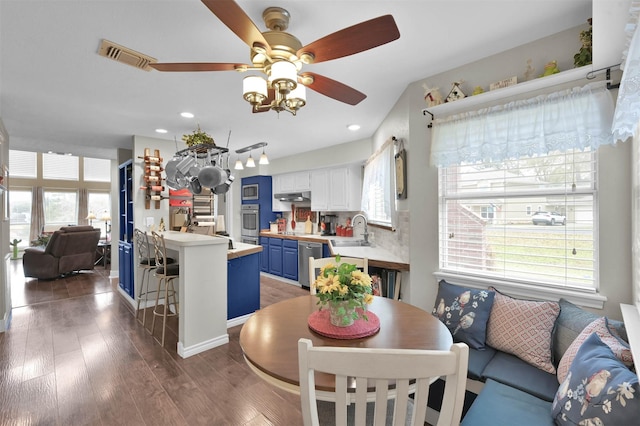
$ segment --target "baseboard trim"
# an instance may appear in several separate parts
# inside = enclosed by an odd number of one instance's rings
[[[196,355],[207,350],[229,343],[229,334],[225,334],[212,339],[208,340],[189,347],[184,347],[182,343],[178,341],[177,348],[177,353],[183,358],[187,358],[191,356]]]
[[[10,328],[12,316],[12,311],[10,307],[7,313],[6,311],[4,318],[0,321],[0,332],[4,332],[8,330]]]
[[[227,321],[227,328],[229,328],[244,324],[253,314],[253,313],[245,315],[239,317],[233,318]]]

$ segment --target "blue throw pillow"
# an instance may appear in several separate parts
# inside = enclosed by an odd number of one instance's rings
[[[559,387],[552,405],[552,417],[558,425],[566,424],[571,425],[583,424],[588,425],[623,425],[638,424],[640,417],[640,387],[637,375],[617,359],[609,347],[601,340],[597,334],[593,333],[584,342],[580,347],[572,363],[566,378]]]
[[[483,350],[485,346],[487,324],[496,292],[484,289],[473,289],[451,284],[441,279],[434,309],[431,313],[445,324],[453,336],[455,341],[463,342],[475,349]]]

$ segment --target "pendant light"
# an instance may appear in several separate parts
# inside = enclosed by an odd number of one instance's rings
[[[246,162],[245,166],[248,168],[254,168],[255,166],[255,162],[251,154],[251,152]]]
[[[243,170],[244,168],[242,161],[238,158],[235,163],[234,169],[237,170]]]
[[[268,165],[269,163],[269,161],[264,149],[264,145],[263,147],[263,151],[260,157],[259,162],[260,165]]]

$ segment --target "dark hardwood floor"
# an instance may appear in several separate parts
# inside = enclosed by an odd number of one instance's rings
[[[241,325],[229,329],[230,343],[183,360],[176,352],[177,322],[172,322],[164,347],[160,346],[135,318],[133,311],[116,290],[108,278],[109,270],[99,266],[95,270],[52,281],[24,279],[20,260],[13,261],[10,272],[13,308],[11,328],[0,335],[0,425],[248,425],[298,425],[302,423],[299,397],[277,389],[260,379],[246,366],[238,341]],[[287,298],[309,293],[305,290],[264,276],[261,281],[261,306],[265,306]]]

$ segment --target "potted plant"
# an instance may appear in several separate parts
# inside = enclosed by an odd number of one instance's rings
[[[364,320],[368,320],[366,313],[367,307],[373,300],[371,284],[372,280],[368,274],[357,269],[356,265],[345,263],[340,264],[339,254],[336,258],[337,266],[333,264],[328,264],[323,267],[313,284],[317,292],[318,304],[323,307],[328,305],[330,312],[330,318],[333,325],[345,327],[350,325],[361,316]]]
[[[17,259],[19,250],[18,245],[18,244],[23,241],[20,239],[16,239],[14,238],[12,242],[10,244],[12,247],[12,259]]]
[[[196,145],[205,144],[215,145],[214,139],[207,133],[202,131],[199,125],[198,125],[197,129],[190,134],[186,134],[182,136],[182,140],[185,142],[187,146],[191,147]]]

